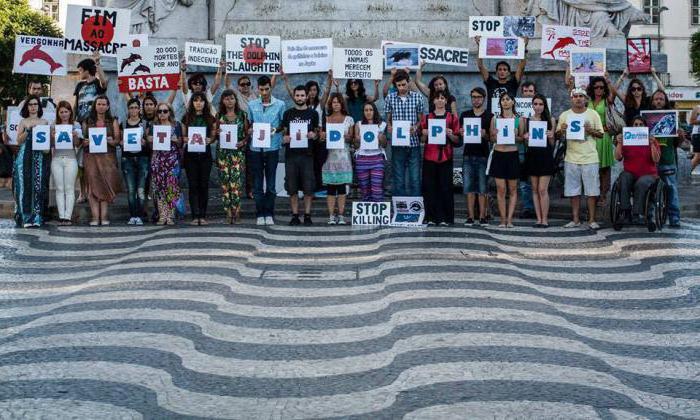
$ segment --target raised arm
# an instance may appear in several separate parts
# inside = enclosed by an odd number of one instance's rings
[[[630,69],[626,68],[625,69],[621,75],[615,83],[613,87],[614,87],[616,94],[621,101],[625,102],[626,96],[620,89],[621,86],[623,81],[627,76],[629,74],[629,70]]]
[[[93,57],[96,67],[96,77],[98,80],[102,89],[107,89],[107,78],[101,65],[100,55],[98,51],[95,51],[95,55],[94,53]]]
[[[390,74],[389,80],[385,82],[382,91],[384,99],[388,96],[389,89],[392,84],[393,84],[395,75],[396,73],[396,69],[391,69]]]
[[[662,90],[660,91],[665,91],[665,86],[661,79],[659,77],[655,68],[656,67],[651,67],[651,74],[657,85],[657,89]]]
[[[477,46],[477,67],[484,81],[487,81],[489,77],[489,73],[488,69],[484,66],[483,59],[482,60],[479,56],[478,58],[478,52],[480,44],[480,37],[476,36],[478,37],[475,37],[475,41]]]
[[[181,61],[180,70],[180,88],[183,94],[187,95],[188,91],[188,87],[186,81],[186,67],[185,60],[184,57]]]
[[[214,81],[212,85],[210,90],[212,95],[215,95],[221,85],[222,76],[222,72],[224,71],[226,63],[224,59],[220,59],[220,64],[215,75]]]
[[[380,81],[378,80],[374,80],[374,93],[372,96],[368,96],[367,98],[367,102],[374,102],[379,99],[379,85]]]
[[[429,97],[430,92],[428,86],[423,83],[422,80],[422,74],[423,68],[426,64],[424,60],[421,60],[420,65],[416,73],[415,82],[417,87],[419,91],[425,95],[427,97]]]
[[[330,94],[331,88],[333,84],[333,74],[332,70],[328,70],[328,73],[326,82],[324,87],[324,91],[322,96],[320,99],[322,104],[326,105],[327,102]]]
[[[524,38],[524,42],[525,50],[524,58],[520,61],[516,70],[515,77],[516,80],[519,84],[522,79],[524,75],[527,62],[527,51],[528,53],[527,47],[529,40],[528,38]]]
[[[291,88],[289,84],[289,82],[287,74],[282,70],[281,71],[281,78],[283,79],[285,88],[288,93],[289,96],[293,101],[294,97],[293,91]]]

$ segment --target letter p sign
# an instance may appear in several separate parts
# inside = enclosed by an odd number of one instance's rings
[[[446,119],[428,119],[428,144],[441,145],[446,145]]]

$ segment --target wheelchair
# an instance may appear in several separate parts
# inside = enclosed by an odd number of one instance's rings
[[[645,196],[644,211],[643,217],[649,232],[661,231],[668,218],[668,208],[669,200],[668,187],[659,177],[649,188],[646,192]],[[611,191],[610,210],[610,219],[614,230],[619,231],[622,229],[624,223],[623,219],[624,217],[621,204],[620,179],[613,184]]]

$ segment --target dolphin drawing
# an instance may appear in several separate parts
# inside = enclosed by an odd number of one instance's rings
[[[554,52],[560,49],[564,48],[569,45],[576,45],[576,41],[573,38],[569,37],[564,37],[562,38],[558,38],[558,40],[554,46],[550,51],[544,53],[543,55],[551,55],[553,59],[554,57],[555,59]]]
[[[409,51],[398,51],[394,53],[389,57],[393,60],[392,61],[396,63],[410,58],[411,56],[411,52]]]
[[[141,60],[143,58],[138,54],[131,53],[129,57],[123,60],[121,66],[121,70],[119,71],[123,72],[125,68],[129,65],[133,63],[137,60]]]
[[[132,73],[132,75],[133,75],[140,71],[145,73],[149,73],[151,72],[150,68],[142,64],[139,64],[134,70]]]
[[[53,58],[46,52],[41,50],[41,45],[37,43],[34,47],[28,50],[23,54],[20,62],[20,66],[23,65],[28,61],[34,62],[36,60],[40,60],[46,62],[50,67],[51,74],[57,69],[64,66],[62,64],[55,62]]]

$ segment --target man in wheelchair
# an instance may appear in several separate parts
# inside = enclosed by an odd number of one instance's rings
[[[617,179],[611,194],[611,220],[615,229],[619,231],[622,227],[623,220],[636,224],[646,225],[651,232],[661,228],[664,222],[660,215],[665,212],[665,188],[658,175],[657,164],[660,158],[660,148],[658,142],[653,136],[649,136],[648,145],[624,145],[623,134],[619,134],[615,140],[615,157],[618,161],[622,161],[624,170]],[[632,118],[632,127],[646,127],[646,121],[640,116]]]

